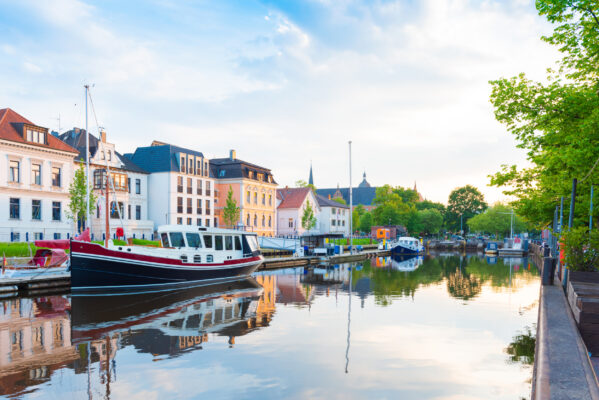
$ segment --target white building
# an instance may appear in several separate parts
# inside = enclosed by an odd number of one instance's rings
[[[117,152],[113,143],[107,142],[106,132],[102,130],[100,140],[92,134],[88,135],[90,155],[90,183],[97,200],[91,218],[91,232],[94,239],[104,239],[106,232],[106,188],[106,171],[108,170],[114,187],[110,187],[109,194],[110,236],[114,238],[118,227],[122,227],[127,238],[134,238],[151,239],[154,231],[154,223],[148,218],[148,178],[149,174],[126,157]],[[75,159],[75,168],[79,168],[81,163],[85,163],[85,130],[76,128],[60,135],[60,139],[69,145],[79,150],[79,154]]]
[[[154,223],[155,229],[160,225],[171,224],[204,226],[215,226],[214,207],[214,180],[210,175],[210,169],[209,160],[200,152],[160,142],[154,141],[151,146],[137,148],[134,153],[125,155],[134,163],[150,173],[148,180],[149,190],[149,202],[148,207],[149,217]]]
[[[47,129],[34,124],[9,108],[0,109],[0,242],[15,241],[32,241],[38,239],[50,239],[69,238],[74,230],[74,223],[68,218],[66,213],[69,201],[68,189],[74,173],[73,159],[79,152],[52,135]]]
[[[345,205],[317,194],[316,198],[318,202],[320,213],[318,217],[318,224],[320,233],[342,234],[347,237],[350,233],[349,222],[350,214],[348,205]]]

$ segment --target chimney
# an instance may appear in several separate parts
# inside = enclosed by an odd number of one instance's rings
[[[230,158],[231,160],[235,160],[236,158],[236,151],[232,149],[230,151]]]
[[[330,200],[331,200],[331,196],[329,193],[328,198]]]
[[[102,143],[106,143],[106,131],[103,129],[101,129],[100,134],[100,139]]]

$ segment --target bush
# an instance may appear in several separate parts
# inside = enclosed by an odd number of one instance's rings
[[[597,271],[599,266],[599,230],[592,230],[589,232],[587,227],[580,227],[566,231],[563,236],[564,242],[565,262],[569,269],[573,271]]]

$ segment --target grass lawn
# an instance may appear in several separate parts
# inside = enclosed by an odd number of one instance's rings
[[[28,257],[36,253],[37,247],[33,243],[29,244],[25,242],[0,242],[0,259],[3,255],[7,257]]]
[[[353,238],[352,240],[352,244],[357,245],[366,245],[371,244],[370,239],[368,238]],[[334,238],[333,243],[339,245],[347,245],[348,243],[348,238],[344,238],[342,239],[335,239]],[[373,239],[372,243],[376,245],[377,241]]]

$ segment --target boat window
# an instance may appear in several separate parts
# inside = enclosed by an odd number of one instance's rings
[[[252,251],[253,252],[258,250],[258,245],[257,240],[255,235],[245,235],[245,237],[248,243],[251,252]]]
[[[183,234],[180,232],[170,232],[169,234],[170,238],[170,242],[173,248],[174,247],[185,247],[185,243],[184,241]]]
[[[167,233],[161,233],[162,247],[166,248],[170,247]]]
[[[243,249],[241,247],[241,241],[239,236],[236,236],[234,237],[235,241],[235,250],[239,250]]]
[[[208,248],[212,248],[212,235],[203,235],[204,243],[205,247]]]
[[[198,248],[202,247],[200,237],[201,236],[197,233],[186,233],[186,236],[188,247]]]
[[[223,250],[223,236],[219,235],[215,235],[215,250]]]
[[[233,245],[232,236],[225,236],[225,250],[233,250]]]

